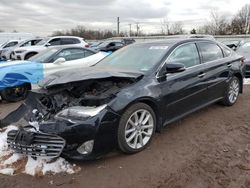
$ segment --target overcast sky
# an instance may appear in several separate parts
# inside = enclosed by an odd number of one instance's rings
[[[83,25],[87,28],[96,29],[116,29],[116,17],[119,16],[121,23],[121,30],[125,31],[129,30],[129,23],[133,24],[131,28],[135,30],[135,23],[139,21],[141,30],[147,33],[151,33],[159,31],[161,28],[161,22],[166,16],[171,21],[183,21],[184,27],[188,30],[197,27],[209,20],[209,16],[211,9],[227,15],[230,17],[244,5],[250,2],[247,0],[0,0],[0,29],[9,32],[15,30],[22,32],[30,32],[39,35],[48,35],[57,30],[62,30],[69,29],[78,25]]]

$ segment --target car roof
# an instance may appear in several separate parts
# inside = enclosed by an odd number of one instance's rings
[[[50,39],[53,38],[72,38],[83,39],[83,38],[75,36],[52,36],[54,37],[49,37]]]
[[[149,45],[158,45],[156,44],[160,45],[167,44],[172,46],[173,45],[181,43],[190,42],[204,41],[209,42],[217,42],[215,41],[210,39],[204,38],[187,38],[189,39],[185,38],[175,38],[171,39],[157,40],[151,41],[141,42],[133,44],[134,45],[144,45],[142,44]]]

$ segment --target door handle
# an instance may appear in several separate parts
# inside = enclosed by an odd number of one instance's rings
[[[205,73],[200,73],[198,76],[198,78],[202,78],[207,74]]]
[[[232,63],[228,63],[227,65],[229,68],[232,67]]]

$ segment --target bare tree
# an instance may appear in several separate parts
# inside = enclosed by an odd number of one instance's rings
[[[184,32],[183,27],[183,23],[179,21],[178,22],[174,22],[171,24],[170,31],[171,34],[183,34]]]
[[[161,23],[161,33],[164,35],[169,35],[170,33],[170,24],[171,26],[170,22],[169,22],[167,17],[163,18],[163,19]]]
[[[234,17],[231,24],[232,32],[234,34],[249,34],[250,32],[250,4],[246,4],[248,5],[244,5]]]
[[[210,15],[210,19],[207,24],[206,24],[202,26],[198,29],[198,33],[208,34],[217,35],[221,35],[230,34],[230,30],[228,30],[229,26],[230,26],[229,22],[224,14],[219,14],[219,13],[215,11],[211,11]]]

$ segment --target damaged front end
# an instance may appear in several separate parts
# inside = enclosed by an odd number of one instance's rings
[[[21,127],[17,130],[12,130],[8,132],[7,142],[9,147],[17,153],[21,154],[28,155],[35,158],[37,157],[50,158],[55,158],[60,156],[65,146],[65,140],[62,138],[56,135],[50,134],[46,134],[41,132],[35,131],[34,132],[30,130],[30,127]]]
[[[21,153],[35,157],[46,157],[50,158],[57,157],[61,155],[78,160],[86,160],[96,158],[109,151],[116,146],[116,137],[117,126],[119,122],[120,115],[109,107],[109,103],[115,99],[117,93],[122,89],[132,84],[137,81],[138,77],[134,78],[116,77],[108,77],[108,78],[84,80],[83,81],[71,82],[54,86],[49,88],[31,92],[26,100],[18,109],[7,116],[1,123],[6,125],[12,123],[22,126],[27,125],[36,125],[37,130],[27,129],[22,128],[17,131],[11,131],[8,135],[8,145],[16,152]]]

